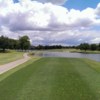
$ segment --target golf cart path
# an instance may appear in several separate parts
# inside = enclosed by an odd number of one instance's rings
[[[19,65],[22,64],[30,59],[30,58],[27,53],[24,53],[23,56],[24,58],[11,62],[3,65],[0,65],[0,74],[2,74],[7,71],[13,68],[14,68]]]

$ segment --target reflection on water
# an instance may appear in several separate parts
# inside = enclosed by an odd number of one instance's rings
[[[44,52],[39,56],[48,57],[64,57],[77,58],[88,58],[93,60],[98,61],[100,62],[100,54],[89,54],[77,53],[63,52]]]

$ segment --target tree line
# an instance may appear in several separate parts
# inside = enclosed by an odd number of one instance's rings
[[[69,46],[55,45],[51,45],[53,46],[48,45],[42,46],[44,45],[33,46],[31,45],[30,49],[32,50],[36,49],[34,50],[41,50],[54,49],[78,49],[86,51],[89,50],[95,51],[96,50],[100,51],[100,43],[98,44],[93,44],[83,43],[79,44],[81,45],[75,46]]]
[[[90,50],[95,51],[96,50],[100,51],[100,43],[98,44],[96,44],[92,43],[94,44],[82,43],[80,45],[75,48],[82,50],[83,50],[87,51],[85,50]]]
[[[4,51],[7,49],[16,49],[25,50],[29,49],[30,45],[30,41],[28,36],[23,36],[18,38],[20,39],[12,39],[5,36],[0,36],[0,51],[6,52]]]
[[[30,49],[32,50],[36,49],[34,50],[41,50],[54,49],[62,49],[63,47],[64,46],[58,45],[51,45],[53,46],[45,45],[46,46],[42,45],[34,46],[31,45]]]
[[[30,40],[28,36],[24,36],[20,37],[17,39],[12,39],[5,36],[0,36],[0,52],[2,50],[4,53],[6,49],[10,49],[21,50],[28,50],[28,49],[32,50],[36,49],[37,50],[41,50],[54,49],[58,49],[67,48],[67,49],[74,48],[75,49],[86,50],[84,51],[89,50],[93,50],[91,51],[99,50],[100,52],[100,42],[99,44],[95,44],[81,43],[80,45],[76,46],[69,46],[55,45],[50,46],[48,45],[45,46],[41,45],[35,46],[31,45]]]

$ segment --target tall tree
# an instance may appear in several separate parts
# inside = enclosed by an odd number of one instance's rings
[[[98,49],[100,52],[100,42],[98,45]]]
[[[95,44],[91,44],[90,47],[91,51],[92,49],[93,51],[97,49],[97,45]]]
[[[19,40],[19,45],[20,49],[25,50],[29,49],[30,45],[30,41],[28,36],[22,36],[24,37],[20,37]]]
[[[1,36],[0,39],[0,47],[3,51],[4,53],[6,48],[7,49],[9,46],[9,41],[8,37]]]
[[[79,47],[81,50],[85,50],[85,51],[89,49],[89,44],[87,43],[83,43],[79,45]]]
[[[9,39],[9,49],[18,49],[19,46],[18,41],[18,40],[13,39]]]

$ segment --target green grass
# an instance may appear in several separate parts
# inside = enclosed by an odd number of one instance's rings
[[[91,69],[92,68],[98,72],[100,72],[100,62],[96,62],[96,61],[88,59],[84,59],[85,64],[86,62],[90,67],[91,65]]]
[[[93,60],[92,62],[84,59],[66,58],[42,58],[34,62],[34,59],[32,62],[32,58],[28,63],[27,61],[27,65],[24,64],[22,68],[20,70],[16,70],[12,73],[8,72],[5,74],[10,73],[10,74],[4,78],[4,74],[2,75],[1,76],[2,79],[0,83],[0,100],[100,100],[100,74],[96,69],[95,71],[95,66],[99,69],[100,63],[96,64],[95,64],[96,62],[93,63]]]
[[[55,50],[50,50],[56,52],[56,51],[61,52],[67,52],[78,53],[82,53],[95,54],[100,54],[100,51],[94,50],[96,51],[88,50],[86,51],[78,49],[53,49]]]
[[[8,63],[12,61],[13,61],[23,58],[23,52],[9,51],[11,52],[4,53],[0,53],[0,65]]]
[[[11,70],[9,70],[1,75],[0,76],[0,81],[4,80],[6,78],[15,72],[23,68],[28,66],[30,64],[34,62],[35,62],[35,61],[40,59],[40,57],[31,57],[31,59],[24,63],[16,67]]]
[[[82,53],[95,54],[100,54],[100,51],[95,50],[97,51],[88,50],[86,51],[78,49],[50,49],[46,50],[34,50],[34,53],[41,53],[45,51],[52,52],[67,52],[78,53]]]
[[[70,52],[75,53],[81,53],[94,54],[100,54],[100,51],[95,50],[97,51],[88,50],[86,51],[77,49],[74,49],[70,50]]]

